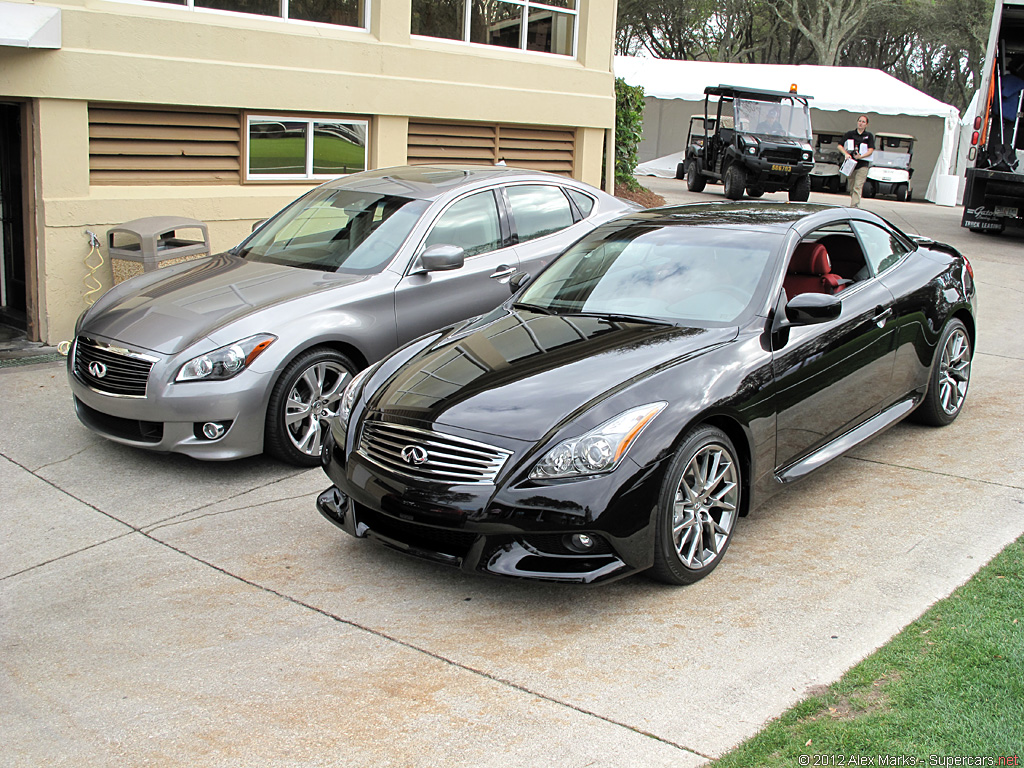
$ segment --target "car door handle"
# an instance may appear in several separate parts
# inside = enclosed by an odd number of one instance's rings
[[[883,309],[881,306],[876,307],[876,315],[872,318],[879,328],[884,328],[888,320],[893,315],[893,311],[892,307]]]
[[[492,279],[500,280],[504,278],[510,278],[517,271],[515,267],[511,267],[506,265],[502,265],[496,269],[496,271],[489,276]]]

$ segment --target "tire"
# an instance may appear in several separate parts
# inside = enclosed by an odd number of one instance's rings
[[[746,193],[749,197],[754,198],[759,198],[763,196],[766,191],[764,187],[756,186],[751,186],[746,189]]]
[[[715,427],[703,424],[688,432],[670,464],[663,481],[655,516],[655,542],[654,563],[650,572],[652,578],[673,585],[691,584],[707,576],[719,563],[727,550],[741,506],[743,488],[742,471],[735,448],[726,434]]]
[[[832,177],[828,185],[829,192],[833,194],[838,194],[842,191],[842,187],[839,175]]]
[[[265,452],[287,463],[299,466],[317,466],[326,429],[326,420],[337,414],[343,392],[357,369],[349,359],[334,350],[324,347],[316,347],[301,353],[284,369],[270,397],[266,417],[264,448]]]
[[[677,164],[675,175],[675,179],[680,180],[684,179],[686,176],[686,164],[681,162]]]
[[[727,198],[731,200],[738,200],[743,197],[746,186],[746,173],[742,166],[734,163],[727,168],[723,177],[724,193]]]
[[[897,201],[903,202],[909,199],[908,190],[908,186],[905,184],[900,184],[896,186],[894,193]]]
[[[876,195],[876,190],[875,183],[871,180],[866,180],[862,189],[862,198],[874,198]]]
[[[936,426],[946,426],[956,419],[963,407],[969,385],[972,353],[970,337],[963,322],[954,318],[947,325],[940,338],[929,378],[927,394],[913,414],[914,419],[920,423]]]
[[[794,182],[789,190],[788,199],[795,202],[805,202],[809,199],[810,191],[810,180],[808,176],[804,176]]]
[[[687,185],[689,191],[698,193],[703,191],[706,186],[707,180],[700,172],[696,159],[691,159],[687,162],[685,174]]]

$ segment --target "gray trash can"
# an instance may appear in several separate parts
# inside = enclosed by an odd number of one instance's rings
[[[207,225],[201,221],[183,217],[158,216],[137,219],[107,230],[108,253],[111,260],[114,284],[161,267],[209,255],[211,250]],[[178,235],[184,229],[192,239]]]

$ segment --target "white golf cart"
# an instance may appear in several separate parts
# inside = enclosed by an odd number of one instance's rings
[[[863,189],[863,196],[869,198],[881,195],[894,195],[898,201],[910,200],[912,195],[910,183],[913,172],[911,165],[914,141],[914,136],[900,134],[876,134],[876,149],[870,157],[871,163]]]

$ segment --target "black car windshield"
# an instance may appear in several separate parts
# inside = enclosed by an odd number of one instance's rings
[[[319,188],[304,196],[285,209],[242,244],[237,253],[247,259],[321,271],[361,274],[377,273],[387,265],[428,206],[426,201],[374,193],[332,188]]]
[[[680,324],[713,325],[735,325],[753,310],[764,291],[773,255],[783,237],[779,234],[722,227],[670,226],[653,227],[645,223],[636,223],[610,230],[604,226],[574,246],[537,277],[520,298],[521,303],[559,314],[602,314],[643,318]]]

